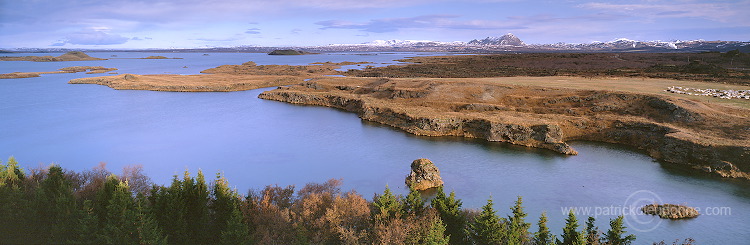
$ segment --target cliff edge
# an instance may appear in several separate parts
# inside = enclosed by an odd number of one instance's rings
[[[726,177],[750,179],[750,110],[703,103],[682,98],[625,92],[507,85],[475,79],[446,79],[424,78],[399,79],[377,78],[319,78],[297,85],[282,87],[259,94],[259,98],[299,104],[333,107],[357,113],[363,119],[388,125],[417,135],[430,136],[460,136],[546,149],[569,155],[578,154],[566,141],[583,140],[615,143],[642,149],[656,159]]]

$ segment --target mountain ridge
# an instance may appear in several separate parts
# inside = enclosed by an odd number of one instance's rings
[[[282,46],[272,47],[250,46],[191,48],[177,49],[173,48],[165,49],[136,49],[132,50],[112,49],[75,49],[90,52],[103,51],[133,51],[138,52],[143,51],[154,52],[165,51],[188,52],[263,52],[267,53],[279,49],[293,49],[310,52],[444,52],[490,53],[505,52],[642,52],[646,53],[669,52],[725,52],[737,49],[741,52],[750,53],[750,41],[706,41],[702,39],[665,41],[658,40],[650,41],[641,41],[624,38],[619,38],[604,42],[595,41],[590,43],[566,43],[562,42],[547,44],[528,44],[510,32],[501,36],[489,37],[482,39],[474,39],[467,42],[461,41],[405,40],[392,39],[388,40],[374,40],[369,42],[356,44],[332,44],[320,46]],[[74,49],[46,48],[21,48],[17,49],[3,49],[7,51],[24,52],[61,52],[70,51]]]

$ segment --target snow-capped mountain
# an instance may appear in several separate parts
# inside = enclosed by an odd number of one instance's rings
[[[488,37],[484,39],[479,40],[475,39],[468,42],[469,45],[496,45],[519,46],[525,46],[524,42],[517,37],[511,33],[509,33],[499,37]]]
[[[728,41],[713,41],[697,40],[683,41],[679,40],[671,41],[640,41],[624,38],[621,38],[606,42],[596,42],[580,44],[557,43],[553,44],[529,45],[527,46],[544,49],[548,48],[558,50],[603,51],[609,51],[656,52],[673,52],[677,51],[690,52],[717,51],[726,51],[736,49],[745,50],[744,52],[750,51],[750,42]]]

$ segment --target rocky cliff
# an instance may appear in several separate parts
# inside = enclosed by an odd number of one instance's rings
[[[260,98],[299,104],[333,107],[357,113],[362,119],[388,125],[417,135],[432,136],[459,136],[547,149],[570,155],[578,153],[565,142],[572,140],[583,140],[616,143],[641,149],[656,159],[726,177],[750,179],[750,123],[746,109],[725,109],[681,99],[642,94],[606,91],[561,89],[520,86],[508,86],[463,79],[457,82],[434,79],[326,78],[261,93]]]

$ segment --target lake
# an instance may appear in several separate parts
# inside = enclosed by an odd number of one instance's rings
[[[210,178],[221,171],[240,193],[274,184],[301,186],[309,182],[322,182],[331,178],[343,178],[345,190],[355,189],[369,199],[387,185],[399,194],[408,193],[403,183],[412,160],[429,157],[440,169],[448,191],[454,189],[466,208],[480,208],[491,196],[500,215],[508,215],[517,195],[523,196],[528,219],[534,228],[541,212],[547,211],[553,233],[560,235],[568,208],[578,208],[582,228],[587,215],[599,214],[596,224],[605,231],[608,227],[608,220],[630,205],[655,200],[698,207],[704,215],[692,220],[671,221],[633,215],[627,217],[627,231],[638,235],[637,244],[649,244],[654,241],[694,238],[701,244],[719,241],[729,244],[744,244],[750,237],[750,186],[747,182],[702,176],[661,164],[640,152],[614,145],[584,142],[571,143],[580,155],[566,156],[549,151],[454,137],[418,137],[381,125],[361,121],[355,114],[329,108],[295,105],[258,99],[256,95],[270,88],[249,91],[192,93],[114,90],[104,86],[66,84],[70,79],[107,74],[48,74],[38,78],[0,79],[0,160],[13,155],[26,169],[56,163],[67,169],[81,171],[105,162],[110,170],[118,174],[125,165],[141,164],[156,184],[169,184],[173,175],[180,175],[187,169],[194,174],[199,168]],[[89,53],[94,57],[115,59],[100,61],[65,62],[0,62],[0,73],[46,71],[72,66],[101,66],[118,68],[118,74],[196,74],[202,70],[226,64],[237,64],[253,61],[260,65],[269,64],[301,65],[315,62],[370,61],[380,65],[395,64],[394,60],[412,56],[433,54],[417,53],[325,54],[294,56],[271,56],[264,54],[230,53],[152,53],[121,52],[117,53]],[[184,58],[161,60],[123,59],[145,57],[153,55]],[[10,54],[15,55],[49,55],[45,54]]]

